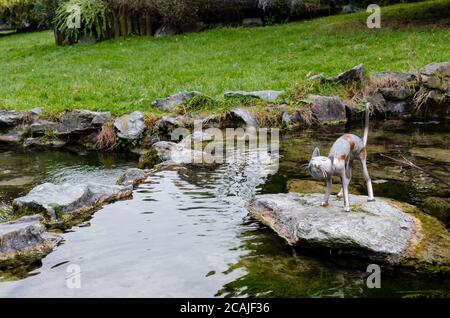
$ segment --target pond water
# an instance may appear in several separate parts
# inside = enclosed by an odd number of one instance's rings
[[[244,205],[255,193],[283,192],[301,187],[303,182],[311,181],[301,166],[308,161],[313,146],[318,145],[325,154],[334,140],[342,133],[351,129],[360,135],[362,130],[349,127],[325,127],[317,131],[305,131],[285,135],[281,145],[279,170],[276,174],[268,176],[268,166],[250,161],[254,153],[241,153],[236,161],[212,167],[188,167],[159,171],[136,189],[131,200],[121,201],[105,206],[89,220],[64,234],[64,242],[32,269],[22,279],[0,282],[0,297],[44,296],[71,297],[130,296],[155,297],[362,297],[373,296],[396,297],[423,295],[450,296],[450,278],[415,274],[386,270],[382,271],[382,289],[369,289],[365,286],[367,262],[299,249],[292,249],[269,229],[249,217]],[[391,121],[373,123],[369,140],[369,170],[375,183],[375,195],[391,197],[419,205],[428,195],[448,196],[448,189],[424,173],[411,169],[402,169],[378,154],[383,152],[397,158],[399,150],[419,165],[444,178],[448,178],[450,131],[448,125],[431,123],[406,124]],[[3,170],[15,171],[8,180],[20,179],[9,184],[0,177],[1,200],[8,202],[12,196],[25,192],[35,184],[46,181],[99,179],[110,183],[126,167],[135,165],[136,159],[110,155],[84,154],[57,152],[23,153],[2,150],[0,156]],[[81,271],[81,288],[68,288],[66,282],[71,280],[70,265],[76,265]],[[364,193],[360,169],[356,167],[352,191]],[[34,181],[17,186],[21,178],[32,176]]]

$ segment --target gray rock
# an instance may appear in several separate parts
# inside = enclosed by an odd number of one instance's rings
[[[373,106],[375,110],[385,110],[386,106],[386,101],[382,93],[377,92],[367,97],[367,101]]]
[[[54,132],[59,135],[60,135],[64,134],[59,130],[60,128],[60,123],[48,121],[46,120],[38,120],[30,125],[30,130],[33,136],[39,135],[43,135],[45,132],[50,131]]]
[[[283,112],[281,117],[282,125],[288,127],[286,126],[290,126],[292,124],[292,120],[290,115],[288,114],[290,113],[284,112]]]
[[[379,90],[382,95],[388,100],[395,101],[402,101],[407,99],[413,96],[415,92],[414,90],[409,87],[405,86],[400,86],[396,87],[388,87],[380,88]]]
[[[42,148],[61,148],[67,145],[67,141],[66,141],[59,139],[48,139],[44,137],[36,137],[34,138],[28,138],[24,140],[23,146],[27,148],[33,148],[31,147]]]
[[[11,110],[13,111],[3,110],[5,111],[0,111],[0,128],[11,126],[14,126],[19,124],[23,122],[24,117],[24,113],[17,111]]]
[[[300,111],[295,111],[293,115],[291,117],[292,122],[294,123],[298,123],[302,121],[302,116]]]
[[[381,259],[393,264],[397,264],[410,255],[413,249],[420,239],[420,222],[413,216],[402,211],[386,201],[379,198],[374,202],[367,202],[367,197],[351,195],[350,200],[356,211],[344,212],[342,202],[333,197],[328,207],[321,207],[320,204],[323,198],[323,194],[309,194],[289,193],[287,194],[273,194],[259,195],[247,205],[251,214],[273,229],[291,245],[304,245],[321,246],[340,249],[350,252],[357,253],[363,252],[365,256],[377,260]]]
[[[325,80],[325,78],[324,73],[321,73],[317,74],[307,74],[307,79],[311,81],[321,81]]]
[[[445,62],[441,63],[434,63],[427,65],[420,70],[421,78],[423,85],[431,89],[435,89],[440,90],[446,92],[450,92],[450,62]]]
[[[207,25],[203,22],[199,21],[201,22],[190,23],[192,24],[187,24],[180,26],[180,29],[181,33],[194,33],[199,32],[207,28]]]
[[[134,140],[135,139],[139,139],[142,135],[146,128],[144,117],[143,113],[139,111],[135,111],[129,115],[124,115],[116,119],[114,125],[118,132],[118,136],[121,138]]]
[[[48,131],[52,131],[56,135],[83,134],[91,131],[100,129],[102,125],[111,119],[111,112],[97,112],[86,110],[74,110],[65,114],[61,117],[59,122],[52,122],[45,120],[39,120],[32,123],[30,127],[33,136],[37,135],[41,135]]]
[[[132,168],[128,169],[118,178],[117,183],[119,185],[125,185],[129,186],[129,185],[133,186],[143,181],[147,178],[149,171],[141,169],[135,168]]]
[[[30,252],[34,250],[39,251],[46,249],[51,250],[61,238],[57,235],[45,232],[45,227],[41,224],[42,216],[38,215],[34,215],[32,216],[26,216],[10,222],[0,223],[0,261],[7,259],[13,256],[18,252],[24,253],[25,252]]]
[[[161,140],[160,132],[156,129],[151,129],[153,130],[147,130],[147,132],[145,134],[143,141],[143,146],[148,147],[150,147],[155,143]]]
[[[405,72],[393,71],[384,71],[380,72],[371,73],[371,78],[382,79],[386,79],[386,80],[390,79],[399,82],[409,82],[413,81],[417,78],[414,74]]]
[[[78,43],[79,44],[93,44],[97,43],[97,40],[95,36],[91,35],[83,35],[79,38]]]
[[[95,205],[110,201],[128,197],[131,193],[132,188],[128,186],[108,185],[92,183],[82,184],[67,184],[57,185],[50,183],[45,183],[35,187],[25,196],[18,198],[13,201],[14,212],[19,213],[33,211],[37,213],[44,212],[50,218],[54,220],[59,218],[63,214],[77,212],[81,210],[93,208]]]
[[[339,83],[359,83],[363,81],[364,79],[364,67],[363,63],[351,68],[351,69],[341,73],[339,75],[326,79],[332,82]]]
[[[189,120],[185,119],[187,118],[183,116],[162,116],[158,121],[155,126],[158,133],[165,134],[171,133],[175,128],[181,127],[185,127],[189,124]]]
[[[361,8],[356,7],[352,5],[346,5],[342,6],[342,13],[353,13],[361,11]]]
[[[310,95],[308,98],[311,104],[313,115],[318,122],[333,121],[341,121],[346,120],[346,109],[345,105],[339,97],[335,96],[331,97],[327,96],[314,95]]]
[[[111,119],[111,112],[97,112],[86,110],[74,110],[62,116],[61,124],[57,130],[58,131],[64,134],[65,133],[69,134],[72,133],[84,133],[91,130],[99,129],[105,123]]]
[[[175,35],[180,34],[181,31],[177,28],[169,25],[163,25],[156,30],[154,34],[155,37],[164,37],[171,36]]]
[[[396,114],[398,114],[407,113],[409,109],[408,107],[408,103],[404,101],[387,101],[386,104],[385,108],[387,113]]]
[[[221,121],[221,127],[227,128],[227,127],[231,128],[236,127],[258,127],[258,124],[255,118],[247,111],[241,108],[235,108],[226,114],[225,119]]]
[[[258,27],[263,26],[263,22],[261,18],[245,18],[242,23],[243,27]]]
[[[43,108],[41,107],[37,107],[32,109],[27,112],[27,116],[31,123],[37,121],[43,112]]]
[[[183,144],[187,146],[191,146],[191,143],[194,142],[199,142],[210,141],[214,139],[214,135],[202,130],[203,131],[195,131],[191,134],[184,137],[182,141],[180,141],[180,144]]]
[[[202,127],[205,128],[221,128],[221,116],[219,115],[211,115],[202,119]]]
[[[164,111],[169,111],[173,110],[177,107],[182,105],[182,104],[187,102],[193,98],[193,97],[201,95],[201,93],[199,92],[194,91],[190,92],[180,92],[170,96],[166,98],[160,98],[151,103],[151,107],[152,106]]]
[[[21,142],[23,137],[23,131],[19,130],[14,130],[4,134],[0,135],[0,143],[2,143],[14,145],[19,145]]]
[[[267,90],[263,90],[261,91],[248,91],[250,92],[244,91],[227,91],[223,94],[225,98],[230,97],[242,97],[247,96],[251,97],[258,98],[269,101],[275,101],[282,92],[283,91]]]
[[[187,145],[182,143],[177,143],[165,141],[161,141],[156,143],[151,147],[157,151],[159,157],[164,161],[161,165],[172,165],[191,164],[195,163],[200,164],[204,162],[203,158],[204,154],[203,152],[192,149]]]

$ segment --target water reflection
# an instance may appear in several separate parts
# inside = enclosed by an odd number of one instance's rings
[[[339,297],[374,296],[449,295],[449,278],[413,276],[396,271],[383,271],[382,290],[369,290],[365,284],[367,262],[330,255],[325,250],[314,254],[305,250],[293,249],[271,231],[249,217],[243,204],[256,193],[287,191],[287,181],[295,179],[309,180],[308,174],[299,167],[308,160],[314,144],[327,149],[336,138],[345,131],[346,127],[326,128],[322,131],[305,131],[300,134],[287,136],[282,145],[280,167],[276,175],[269,175],[272,170],[271,164],[254,162],[254,152],[244,152],[227,164],[200,167],[192,166],[174,168],[154,174],[134,192],[132,200],[116,202],[101,209],[88,223],[80,225],[64,235],[65,242],[42,261],[42,266],[28,274],[26,279],[0,283],[0,296],[18,297],[25,296],[94,297],[100,296],[193,297],[262,297]],[[450,132],[445,129],[434,130],[422,124],[419,128],[398,126],[386,127],[384,123],[375,123],[371,130],[369,152],[369,169],[373,170],[374,181],[381,180],[377,192],[411,202],[440,188],[439,184],[414,170],[403,171],[377,156],[378,152],[391,153],[399,149],[410,154],[412,149],[427,147],[448,150]],[[437,173],[446,173],[441,154],[420,154],[416,152],[414,158]],[[80,265],[82,272],[82,288],[70,289],[64,284],[69,274],[65,271],[70,264]],[[78,171],[77,165],[85,166],[80,170],[91,176],[97,164],[85,165],[79,162],[69,171]],[[71,165],[62,158],[56,157],[62,168]],[[64,173],[55,172],[49,175],[64,179]],[[356,168],[356,187],[361,176]]]

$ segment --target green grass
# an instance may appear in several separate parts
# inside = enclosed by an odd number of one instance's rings
[[[133,37],[112,40],[92,45],[81,45],[62,47],[55,46],[52,32],[47,31],[29,34],[17,34],[0,37],[0,108],[21,109],[44,106],[49,113],[76,108],[112,111],[115,115],[138,110],[155,113],[149,105],[156,97],[163,97],[182,90],[198,90],[211,97],[218,98],[226,90],[287,89],[297,83],[304,83],[308,72],[334,75],[359,63],[364,63],[368,71],[416,69],[430,62],[450,61],[450,1],[438,0],[409,4],[401,4],[382,8],[382,28],[369,30],[365,25],[367,13],[333,16],[312,20],[254,29],[234,28],[217,29],[195,34],[183,35],[167,38]],[[407,53],[413,49],[417,55],[411,56]]]

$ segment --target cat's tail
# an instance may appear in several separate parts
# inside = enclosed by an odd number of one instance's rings
[[[367,145],[369,130],[369,120],[371,104],[367,102],[365,110],[365,116],[364,129],[363,142],[365,148]]]

